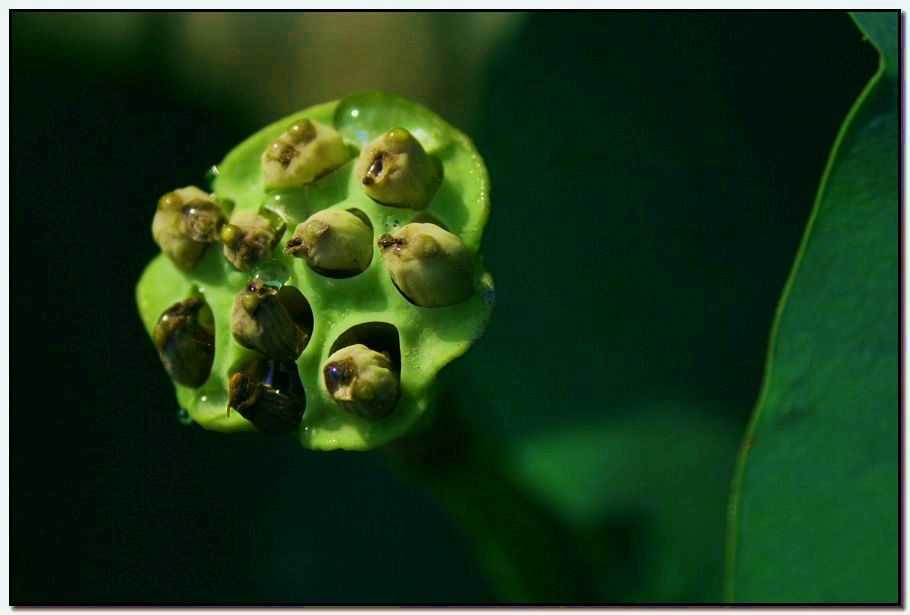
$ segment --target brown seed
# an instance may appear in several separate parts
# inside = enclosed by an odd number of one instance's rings
[[[224,213],[212,197],[196,187],[188,186],[163,195],[159,200],[152,224],[152,235],[162,252],[183,271],[190,271],[202,257],[208,245],[216,240],[221,227],[225,221]]]
[[[257,382],[240,372],[232,374],[229,383],[228,414],[232,408],[253,424],[260,432],[274,434],[284,433],[297,430],[302,420],[306,406],[305,397],[285,394],[272,386]]]
[[[214,358],[215,341],[211,310],[203,299],[194,297],[174,304],[161,315],[153,330],[153,339],[167,373],[177,382],[188,387],[199,387],[208,379]]]
[[[283,293],[256,280],[251,280],[245,290],[237,294],[231,316],[231,331],[234,338],[240,345],[258,352],[269,359],[293,362],[298,358],[308,343],[311,332],[303,329],[294,318],[296,307],[289,302],[290,293]]]
[[[238,270],[248,271],[260,261],[269,255],[280,240],[286,229],[286,224],[282,220],[276,224],[264,216],[248,210],[243,210],[234,214],[229,224],[224,225],[221,231],[220,236],[224,244],[223,251],[224,255]]]

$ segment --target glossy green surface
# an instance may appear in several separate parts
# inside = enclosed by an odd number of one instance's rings
[[[367,450],[386,444],[408,431],[429,407],[435,376],[442,367],[465,352],[484,332],[493,306],[492,280],[479,253],[482,231],[489,215],[489,179],[482,160],[468,138],[423,107],[394,95],[364,93],[295,113],[259,131],[231,151],[220,165],[213,189],[218,198],[234,200],[235,211],[267,209],[285,219],[288,229],[271,256],[290,270],[289,284],[300,289],[313,308],[315,323],[311,340],[296,363],[306,392],[307,408],[298,435],[305,448]],[[203,427],[223,431],[252,430],[252,426],[235,412],[226,413],[228,377],[256,356],[231,338],[228,319],[235,295],[243,288],[250,274],[237,271],[222,256],[220,244],[209,250],[194,270],[185,275],[163,256],[156,257],[144,272],[137,289],[137,301],[147,332],[166,308],[198,289],[212,308],[216,323],[216,351],[211,376],[198,390],[176,385],[177,400]],[[432,220],[460,237],[473,257],[475,294],[459,304],[438,308],[422,308],[409,303],[394,286],[385,269],[374,239],[383,233],[392,233],[409,222]],[[388,323],[397,329],[400,343],[402,396],[394,412],[386,419],[372,420],[351,415],[331,400],[320,372],[337,338],[354,326],[372,322]],[[382,206],[367,197],[351,171],[358,149],[381,132],[400,126],[409,129],[444,166],[443,183],[426,210],[414,211]],[[345,279],[333,279],[314,272],[304,261],[280,253],[295,227],[316,211],[329,208],[358,209],[371,220],[374,240],[372,261],[364,273]],[[267,193],[263,187],[260,171],[260,153],[294,121],[304,116],[339,130],[350,150],[351,158],[343,167],[304,188]]]
[[[836,140],[799,253],[780,303],[770,345],[762,393],[744,441],[730,509],[727,597],[735,602],[894,603],[899,599],[899,445],[898,160],[899,146],[898,13],[856,13],[856,23],[882,55],[880,68],[851,110]]]

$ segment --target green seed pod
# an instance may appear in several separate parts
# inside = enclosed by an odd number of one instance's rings
[[[455,235],[432,223],[410,223],[394,234],[384,234],[378,239],[386,269],[400,291],[417,305],[425,307],[441,307],[461,302],[473,294],[472,269],[471,257],[461,240]]]
[[[257,351],[267,358],[282,361],[292,362],[296,360],[307,345],[311,332],[305,330],[295,322],[286,300],[288,293],[283,293],[257,280],[251,280],[245,289],[236,296],[231,316],[231,331],[234,338],[241,346]]]
[[[286,227],[285,223],[280,222],[277,227],[267,218],[253,211],[245,210],[234,214],[229,224],[223,226],[220,233],[220,238],[224,245],[223,251],[226,259],[241,271],[248,271],[256,264],[268,256],[281,239]]]
[[[315,272],[334,277],[345,277],[359,273],[366,269],[372,258],[372,231],[359,217],[347,211],[336,209],[318,211],[296,227],[294,234],[285,247],[284,253],[304,259]]]
[[[304,414],[306,406],[305,397],[286,394],[270,385],[255,381],[239,372],[232,375],[229,381],[229,390],[228,413],[232,407],[260,432],[274,434],[292,432],[298,428]]]
[[[325,385],[334,400],[348,411],[356,415],[373,419],[385,417],[391,414],[400,396],[400,378],[388,355],[374,351],[362,344],[356,344],[338,350],[329,357],[323,371]]]
[[[363,148],[354,169],[355,176],[359,179],[367,196],[384,205],[413,209],[423,209],[430,203],[442,180],[442,170],[438,162],[427,153],[416,138],[405,128],[394,128],[376,139]]]
[[[201,387],[174,386],[178,403],[200,426],[219,431],[286,430],[311,450],[370,450],[388,445],[417,427],[432,405],[438,372],[469,349],[487,327],[494,302],[492,279],[479,252],[489,209],[490,182],[482,160],[470,140],[431,111],[397,96],[366,92],[307,109],[262,128],[219,160],[211,186],[218,204],[233,202],[228,221],[218,233],[227,258],[207,253],[192,270],[181,271],[161,253],[148,265],[137,287],[137,304],[149,335],[165,309],[195,292],[202,293],[214,313],[215,351],[210,374]],[[424,149],[423,160],[443,169],[424,183],[430,186],[444,176],[445,188],[423,190],[423,210],[385,206],[369,196],[352,163],[302,187],[274,190],[259,181],[264,150],[277,140],[299,152],[300,144],[319,137],[319,125],[337,132],[348,150],[367,151],[378,141],[390,155],[416,149],[415,135]],[[287,254],[275,242],[276,233],[268,223],[272,213],[295,232]],[[359,348],[358,357],[372,357],[362,371],[353,360],[348,364],[335,355],[347,348]],[[277,289],[277,301],[246,289],[251,279]],[[291,417],[280,421],[281,429],[263,425],[263,416]],[[285,316],[310,337],[303,349],[298,337]],[[422,156],[408,154],[403,169],[415,177],[412,162]],[[319,233],[319,225],[299,227],[312,219],[339,233]],[[245,413],[225,410],[230,396]],[[360,239],[347,244],[337,239],[346,234]],[[248,381],[229,382],[239,371]],[[344,272],[364,267],[360,273],[346,277]],[[391,125],[407,128],[388,135]],[[275,162],[281,164],[282,150],[276,149]],[[430,309],[414,304],[447,305]],[[445,152],[438,159],[425,152]],[[297,155],[286,157],[290,169]],[[338,375],[340,384],[327,382]],[[202,169],[213,161],[199,161]],[[306,260],[312,246],[312,264]],[[278,341],[263,341],[273,334]]]
[[[188,186],[163,195],[159,200],[152,224],[152,232],[153,238],[163,252],[181,269],[185,271],[191,270],[202,256],[208,244],[212,243],[216,240],[219,230],[226,220],[221,208],[204,191],[192,186]]]
[[[178,383],[191,387],[198,387],[208,379],[214,358],[215,340],[212,313],[203,299],[193,297],[173,305],[161,315],[152,332],[153,339],[161,360],[168,374]]]
[[[343,165],[348,159],[348,153],[340,135],[334,130],[318,122],[305,118],[301,118],[291,124],[285,132],[267,146],[261,157],[261,171],[266,190],[271,190],[300,187],[310,183]]]

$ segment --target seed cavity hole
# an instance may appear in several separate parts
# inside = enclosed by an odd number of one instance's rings
[[[450,228],[437,217],[426,211],[422,211],[415,216],[412,222],[419,223],[428,223],[433,224],[447,231],[452,232]]]
[[[355,208],[350,208],[345,210],[354,215],[360,219],[372,232],[373,230],[373,226],[372,222],[365,212],[359,209]]]
[[[310,336],[311,336],[314,329],[314,314],[311,305],[298,288],[288,285],[283,285],[278,291],[278,298],[287,311],[289,315],[296,325]]]

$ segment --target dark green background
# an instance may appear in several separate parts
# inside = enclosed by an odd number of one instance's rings
[[[205,97],[175,86],[160,58],[170,36],[167,15],[148,15],[139,52],[112,62],[86,38],[48,37],[48,29],[86,28],[95,15],[69,20],[15,11],[11,19],[12,404],[11,409],[11,603],[16,604],[104,604],[484,602],[494,599],[462,531],[430,495],[395,474],[380,454],[306,453],[291,441],[210,433],[177,424],[172,390],[134,310],[133,285],[155,250],[149,231],[151,203],[172,187],[201,182],[202,172],[259,125],[229,97]],[[848,108],[875,69],[876,56],[844,13],[569,13],[533,13],[489,62],[483,83],[474,84],[477,113],[459,113],[437,93],[404,92],[450,116],[474,138],[492,173],[494,210],[482,248],[497,283],[498,302],[491,329],[477,347],[449,369],[445,381],[479,422],[511,450],[553,431],[632,416],[645,403],[684,401],[672,429],[685,440],[688,425],[709,423],[732,434],[728,467],[692,468],[677,482],[699,499],[708,480],[717,500],[710,523],[721,522],[736,441],[755,402],[773,312],[800,238],[831,144]],[[649,600],[649,559],[662,556],[658,546],[635,540],[635,507],[610,533],[590,536],[623,581],[577,597],[579,601]],[[720,600],[719,580],[668,593],[670,600]],[[456,17],[437,13],[428,18],[439,37]],[[720,556],[713,542],[703,558],[716,568]],[[641,456],[661,456],[662,450],[643,448]]]

